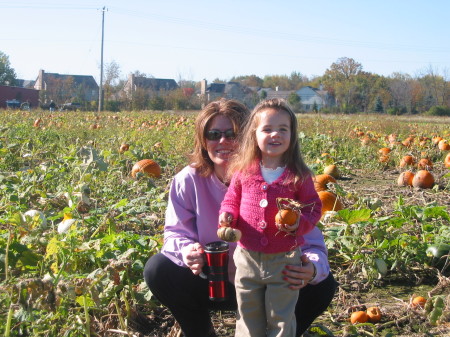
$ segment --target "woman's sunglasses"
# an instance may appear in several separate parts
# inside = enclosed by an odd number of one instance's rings
[[[207,131],[205,136],[207,140],[214,141],[220,140],[223,136],[228,140],[234,140],[236,137],[236,135],[233,129],[230,129],[225,131],[213,130]]]

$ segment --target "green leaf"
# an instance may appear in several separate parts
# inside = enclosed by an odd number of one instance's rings
[[[84,307],[85,304],[85,302],[87,307],[95,307],[95,303],[91,297],[89,296],[81,295],[83,296],[79,296],[76,298],[76,302],[81,306]]]
[[[371,216],[371,210],[369,209],[364,209],[354,210],[345,209],[338,211],[338,214],[341,219],[348,224],[353,224],[358,222],[365,221],[369,220]]]

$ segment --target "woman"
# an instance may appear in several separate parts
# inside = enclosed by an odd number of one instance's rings
[[[217,241],[217,227],[220,206],[228,187],[223,183],[229,159],[237,147],[235,139],[249,116],[247,108],[237,101],[223,99],[209,104],[198,114],[195,125],[195,143],[190,165],[186,167],[175,176],[171,186],[165,224],[164,243],[162,250],[147,261],[144,271],[144,278],[152,293],[159,301],[170,309],[186,337],[216,337],[210,316],[209,310],[236,310],[237,306],[234,285],[235,265],[231,258],[228,267],[229,282],[228,287],[228,300],[221,302],[210,301],[208,294],[208,281],[199,276],[204,265],[204,247],[206,243]],[[283,273],[293,289],[299,289],[300,293],[296,308],[297,336],[301,335],[315,319],[327,308],[333,297],[336,287],[336,283],[329,269],[326,250],[323,237],[319,229],[315,229],[303,237],[305,241],[301,248],[304,254],[301,258],[303,265],[288,265]],[[236,244],[230,244],[230,257],[232,257]]]

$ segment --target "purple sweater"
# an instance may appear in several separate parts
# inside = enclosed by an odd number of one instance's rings
[[[266,183],[262,176],[259,165],[255,165],[246,173],[237,173],[233,175],[230,185],[221,206],[220,213],[225,212],[232,214],[235,220],[231,226],[242,230],[242,236],[238,244],[242,247],[250,250],[269,254],[289,251],[304,243],[303,235],[311,231],[320,219],[321,213],[321,202],[317,193],[314,188],[314,184],[310,175],[296,184],[286,182],[286,178],[293,175],[292,171],[286,168],[280,177],[270,184]],[[296,236],[288,235],[284,232],[280,232],[275,224],[275,217],[278,211],[276,201],[277,197],[293,199],[305,205],[301,212],[299,227],[296,232]]]
[[[202,177],[191,167],[187,166],[174,177],[171,185],[165,220],[164,243],[161,252],[176,264],[187,268],[183,261],[181,250],[185,246],[198,242],[204,246],[207,243],[218,240],[217,231],[219,208],[227,190],[226,186],[220,182],[214,174],[207,177]],[[330,271],[324,239],[319,228],[314,227],[312,231],[304,236],[305,243],[301,246],[303,252],[316,266],[317,274],[311,284],[317,284],[326,278]],[[236,243],[230,243],[229,280],[234,284],[235,266],[232,258]]]

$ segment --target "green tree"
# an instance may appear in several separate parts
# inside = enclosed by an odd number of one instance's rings
[[[9,58],[7,55],[0,51],[0,85],[11,85],[11,86],[15,85],[16,78],[16,74],[14,69],[11,67],[10,63]]]
[[[382,100],[381,100],[380,96],[377,96],[375,103],[374,110],[375,112],[382,113],[384,111],[383,104]]]
[[[288,102],[295,112],[299,112],[301,107],[301,99],[299,95],[295,92],[293,92],[289,94],[288,98]]]

